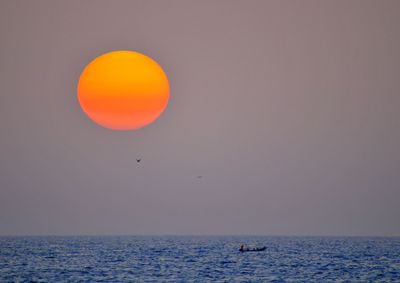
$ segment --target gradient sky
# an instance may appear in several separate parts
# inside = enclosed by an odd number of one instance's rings
[[[0,234],[252,234],[281,235],[400,235],[400,1],[110,1],[9,1],[0,1]],[[155,59],[169,76],[171,91],[169,106],[157,122],[139,131],[121,132],[104,129],[90,121],[80,109],[76,95],[76,87],[82,68],[94,58],[109,51],[122,49],[139,51]],[[139,166],[136,162],[137,156],[143,158]]]

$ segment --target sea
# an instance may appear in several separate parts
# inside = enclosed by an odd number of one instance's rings
[[[269,236],[75,236],[32,236],[20,237],[0,237],[0,282],[400,282],[400,237],[275,237]],[[255,252],[239,252],[240,244],[245,244],[251,247],[267,247],[265,251]]]

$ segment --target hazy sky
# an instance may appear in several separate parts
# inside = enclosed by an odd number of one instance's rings
[[[0,1],[0,234],[219,234],[314,235],[400,235],[400,1],[100,1],[9,1]],[[133,50],[149,55],[161,65],[169,78],[171,90],[169,106],[157,122],[139,131],[123,132],[104,129],[90,121],[80,109],[76,95],[76,87],[82,68],[95,57],[112,50]],[[143,158],[139,166],[135,157]]]

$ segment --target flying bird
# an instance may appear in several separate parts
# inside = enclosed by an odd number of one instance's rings
[[[141,162],[141,158],[137,159],[136,158],[137,163],[140,163]]]

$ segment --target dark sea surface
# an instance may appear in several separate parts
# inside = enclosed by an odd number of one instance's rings
[[[86,236],[78,237],[52,237],[0,237],[0,282],[400,282],[400,238],[326,237],[240,237],[220,236],[210,237],[190,236],[175,237],[171,236],[159,237],[145,236],[97,237]],[[239,253],[238,249],[242,243],[256,247],[267,246],[267,251]]]

